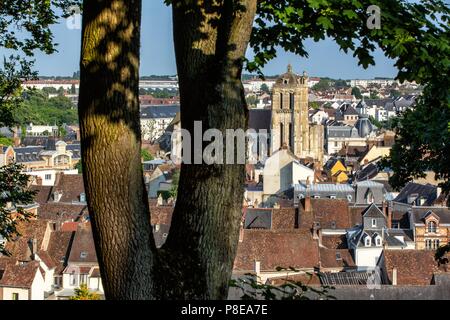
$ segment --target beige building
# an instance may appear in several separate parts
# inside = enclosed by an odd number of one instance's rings
[[[288,65],[287,72],[281,75],[276,81],[272,90],[272,112],[271,127],[272,131],[271,148],[271,153],[273,153],[285,145],[299,158],[312,158],[322,163],[323,161],[324,129],[322,125],[314,124],[309,125],[308,104],[308,78],[305,71],[301,77],[292,71],[292,66]]]

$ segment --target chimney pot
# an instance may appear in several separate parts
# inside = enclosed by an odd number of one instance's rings
[[[392,273],[392,285],[396,286],[397,284],[397,268],[393,268]]]

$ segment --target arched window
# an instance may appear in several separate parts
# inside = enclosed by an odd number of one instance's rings
[[[430,232],[435,233],[437,229],[437,225],[435,221],[429,221],[427,225],[427,231]]]

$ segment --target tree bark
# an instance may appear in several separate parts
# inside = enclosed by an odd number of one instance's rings
[[[182,164],[177,200],[169,236],[161,249],[156,249],[150,224],[147,195],[143,181],[140,159],[140,134],[138,93],[139,71],[139,41],[141,0],[85,0],[84,6],[80,71],[80,92],[79,109],[84,181],[98,258],[107,299],[226,299],[237,247],[244,188],[245,165],[241,164],[208,165],[204,164]],[[227,129],[247,129],[247,110],[241,78],[242,67],[256,9],[256,0],[182,0],[173,3],[174,38],[181,99],[181,125],[193,135],[194,120],[202,121],[203,129],[216,128],[223,132]]]
[[[105,293],[107,299],[152,299],[151,290],[153,281],[151,270],[153,259],[152,252],[155,248],[150,222],[147,196],[143,180],[140,151],[141,133],[138,95],[141,0],[85,0],[84,4],[80,74],[80,86],[79,109],[83,174],[89,210],[92,222],[93,232]]]
[[[172,4],[175,48],[181,103],[181,127],[189,131],[192,138],[194,121],[202,121],[203,130],[215,127],[225,133],[225,129],[247,129],[248,113],[241,78],[242,68],[256,10],[256,0],[234,1],[187,1],[177,1]],[[204,164],[182,164],[176,205],[168,238],[162,249],[162,254],[172,270],[164,270],[168,276],[165,288],[160,288],[160,294],[169,298],[194,299],[226,299],[238,241],[244,190],[245,166],[241,164],[208,165]]]

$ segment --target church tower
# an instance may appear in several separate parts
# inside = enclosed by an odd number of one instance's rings
[[[288,147],[297,157],[305,157],[309,152],[310,148],[308,112],[308,78],[305,72],[300,76],[293,73],[290,63],[287,68],[287,72],[283,74],[278,78],[273,86],[272,93],[272,118],[271,122],[272,128],[272,144],[271,153],[275,152],[284,146]]]

